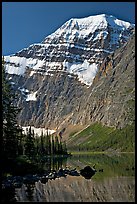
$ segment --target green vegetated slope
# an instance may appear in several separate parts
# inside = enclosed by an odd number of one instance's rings
[[[87,118],[91,120],[86,123],[90,125],[87,128],[80,132],[74,134],[70,134],[69,139],[67,142],[68,149],[72,152],[75,151],[85,151],[98,152],[102,151],[109,152],[134,152],[135,136],[135,36],[133,35],[127,44],[116,50],[113,56],[109,56],[110,60],[104,65],[101,65],[98,74],[98,76],[89,90],[89,99],[88,96],[85,100],[85,103],[82,103],[81,118]]]
[[[135,136],[135,126],[134,121],[131,125],[127,125],[127,126],[121,129],[118,129],[111,127],[104,126],[100,123],[95,123],[91,125],[79,133],[78,134],[70,135],[68,143],[68,149],[71,151],[109,151],[128,152],[134,152]]]

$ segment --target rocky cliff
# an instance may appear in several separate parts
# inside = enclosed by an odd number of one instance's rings
[[[78,114],[75,114],[75,121],[83,123],[93,122],[97,121],[102,123],[108,126],[112,126],[120,128],[124,128],[127,124],[131,124],[135,118],[135,36],[133,35],[129,41],[129,42],[124,45],[120,48],[115,51],[113,55],[110,55],[106,58],[105,58],[98,71],[91,87],[87,91],[86,97],[82,97],[81,104]]]

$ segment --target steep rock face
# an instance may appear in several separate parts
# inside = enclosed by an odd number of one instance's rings
[[[88,90],[87,97],[82,99],[81,107],[78,114],[75,118],[75,122],[88,123],[97,121],[109,126],[114,126],[120,128],[132,123],[135,118],[135,36],[133,35],[129,41],[129,42],[120,48],[112,55],[106,58],[102,64],[96,76],[92,85]]]
[[[17,81],[16,77],[18,76],[14,76],[14,79],[15,81],[16,79],[16,88],[21,86],[23,83],[25,87],[29,87],[29,90],[33,89],[33,93],[36,93],[35,98],[36,96],[36,100],[27,100],[27,96],[25,96],[26,91],[22,91],[22,89],[18,89],[19,97],[19,99],[17,103],[17,106],[21,108],[21,111],[18,116],[18,119],[23,126],[27,126],[28,124],[37,127],[46,127],[57,128],[59,124],[63,122],[68,121],[70,117],[74,113],[72,113],[74,109],[76,109],[79,103],[79,99],[86,93],[87,89],[88,88],[84,85],[80,85],[82,84],[74,77],[69,77],[66,73],[62,74],[59,73],[50,77],[36,74],[31,78],[31,80],[26,77],[22,77]],[[20,93],[22,93],[22,98],[20,98]]]
[[[113,89],[116,85],[115,92],[116,96],[119,96],[116,100],[119,104],[122,99],[119,94],[120,83],[121,84],[120,77],[126,76],[126,71],[124,68],[117,68],[120,66],[120,60],[125,57],[120,53],[118,58],[115,53],[114,56],[111,56],[118,47],[120,47],[126,43],[133,32],[134,25],[117,19],[114,17],[103,14],[82,19],[71,19],[54,33],[45,38],[43,42],[38,44],[34,44],[20,51],[14,55],[5,57],[6,65],[6,70],[15,90],[18,94],[17,106],[21,108],[21,111],[18,116],[18,123],[23,126],[31,125],[37,127],[48,127],[56,129],[61,128],[70,124],[87,124],[98,120],[108,125],[117,125],[120,120],[114,121],[112,117],[108,118],[111,112],[114,112],[117,107],[117,104],[113,110],[113,104],[114,100],[111,99],[113,94]],[[129,73],[129,80],[134,78],[134,72]],[[114,63],[112,68],[111,60],[105,58],[108,56],[113,59]],[[126,64],[127,70],[131,71],[131,67]],[[130,63],[130,58],[128,62],[125,61],[121,63]],[[121,48],[124,52],[125,47]],[[108,109],[111,111],[107,114]],[[124,83],[128,81],[126,78]]]

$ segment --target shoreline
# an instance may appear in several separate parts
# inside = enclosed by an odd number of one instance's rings
[[[80,155],[84,154],[82,155],[87,154],[135,154],[135,152],[121,152],[111,151],[113,152],[110,151],[106,152],[108,151],[96,152],[88,152],[84,151],[86,152],[82,151],[77,152],[79,151],[74,152],[76,151],[74,151],[70,153],[72,154],[70,155]]]

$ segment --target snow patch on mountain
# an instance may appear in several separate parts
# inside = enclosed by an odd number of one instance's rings
[[[72,74],[76,74],[78,76],[79,80],[80,81],[88,86],[90,86],[91,85],[96,74],[98,69],[98,65],[95,63],[90,64],[87,60],[86,61],[85,59],[83,63],[74,63],[64,62],[63,65],[66,69],[67,67],[67,71]]]
[[[6,72],[10,74],[23,75],[25,73],[26,67],[26,61],[27,59],[23,57],[11,56],[6,56],[4,57],[6,64]]]
[[[31,58],[20,57],[16,56],[6,56],[4,57],[6,64],[6,72],[10,74],[23,75],[24,75],[24,74],[26,70],[26,68],[30,68],[34,70],[37,70],[44,66],[45,61],[44,60],[40,60]]]
[[[31,58],[27,58],[15,56],[10,56],[12,57],[6,56],[5,58],[6,64],[6,72],[10,74],[23,75],[25,72],[26,68],[30,68],[31,69],[30,76],[31,76],[35,73],[39,73],[35,71],[37,70],[41,71],[44,64],[46,68],[42,74],[45,75],[54,75],[52,74],[47,73],[52,70],[52,71],[61,70],[65,70],[69,73],[77,75],[79,79],[82,83],[84,83],[89,86],[90,85],[91,85],[94,78],[96,74],[97,70],[97,64],[93,63],[94,64],[90,64],[87,60],[85,60],[81,63],[72,63],[66,62],[64,61],[63,63],[59,62],[45,62],[44,60],[40,60]],[[36,100],[36,91],[35,93],[31,93],[27,98],[26,101],[35,100]]]
[[[95,38],[94,36],[93,42],[99,39],[103,39],[101,38],[105,39],[106,39],[106,38],[108,34],[108,32],[106,31],[100,31],[102,32],[97,32]]]
[[[51,135],[57,131],[43,128],[36,128],[33,126],[31,126],[31,128],[32,132],[34,130],[35,137],[37,134],[37,136],[41,136],[41,135],[43,131],[43,134],[47,135],[48,132],[48,135]],[[24,133],[26,134],[30,127],[30,126],[23,126],[22,128]]]
[[[32,93],[31,93],[27,95],[26,101],[36,101],[37,100],[36,93],[37,95],[37,91]]]
[[[17,88],[22,92],[25,93],[23,92],[28,93],[29,91],[30,90],[23,88],[19,88],[21,87]]]

